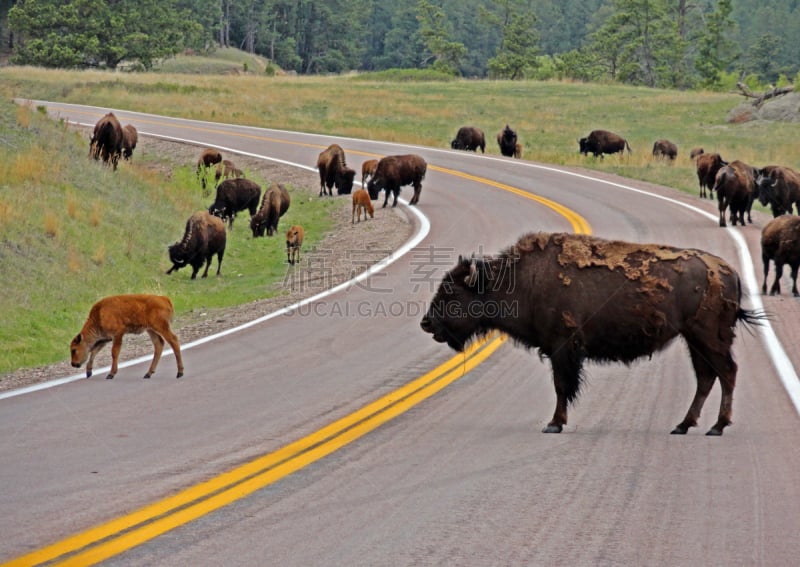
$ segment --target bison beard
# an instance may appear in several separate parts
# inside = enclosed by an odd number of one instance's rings
[[[492,330],[502,331],[527,348],[535,348],[551,361],[557,400],[553,417],[543,432],[558,433],[567,422],[567,407],[576,399],[583,382],[582,369],[584,360],[627,363],[661,350],[679,334],[687,341],[697,381],[697,390],[686,416],[671,433],[685,434],[690,427],[696,426],[702,406],[718,376],[723,390],[718,420],[707,434],[720,435],[731,422],[732,398],[738,368],[731,354],[736,322],[758,323],[762,315],[740,308],[740,282],[737,274],[723,259],[699,250],[611,241],[583,235],[530,233],[495,258],[460,260],[441,284],[420,326],[435,339],[461,352],[467,342]],[[513,316],[506,315],[513,305]]]

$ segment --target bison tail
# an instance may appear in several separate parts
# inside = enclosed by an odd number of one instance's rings
[[[737,311],[737,322],[740,321],[746,325],[751,331],[753,327],[763,325],[765,321],[769,321],[770,317],[768,313],[762,309],[760,310],[751,310],[739,308]]]

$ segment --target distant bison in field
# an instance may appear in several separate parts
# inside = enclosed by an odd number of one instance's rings
[[[358,189],[352,193],[352,223],[356,223],[356,215],[360,223],[362,210],[363,210],[365,222],[367,218],[368,213],[370,218],[374,218],[374,210],[368,191],[364,189]]]
[[[214,255],[217,256],[218,265],[216,275],[219,276],[226,247],[227,236],[224,224],[222,220],[206,211],[200,211],[193,214],[187,221],[182,240],[168,247],[169,258],[173,265],[166,273],[168,275],[188,265],[193,267],[191,279],[195,279],[200,268],[205,264],[205,270],[202,277],[207,277],[208,271]]]
[[[756,187],[755,180],[758,173],[756,169],[736,159],[728,165],[722,167],[717,173],[713,189],[717,194],[719,214],[719,227],[726,227],[725,214],[726,210],[730,208],[730,222],[734,227],[738,222],[745,227],[745,213],[747,217],[747,222],[752,223],[751,210],[755,195]]]
[[[120,353],[124,334],[138,334],[146,330],[154,346],[154,357],[144,378],[150,378],[155,371],[163,351],[165,341],[170,345],[176,358],[178,379],[183,376],[184,370],[178,338],[170,329],[170,322],[174,314],[173,305],[169,297],[145,294],[107,296],[93,305],[87,319],[78,335],[70,343],[71,365],[77,369],[88,359],[86,370],[87,378],[91,377],[95,356],[107,343],[112,342],[112,364],[107,379],[113,379],[118,370],[118,358]]]
[[[224,159],[220,163],[216,164],[215,175],[215,188],[218,186],[221,180],[236,178],[243,178],[244,174],[242,170],[236,167],[234,163],[230,160]]]
[[[705,198],[707,194],[705,189],[708,189],[708,197],[713,199],[713,190],[717,174],[720,169],[729,164],[717,153],[702,153],[697,155],[695,159],[697,176],[700,188],[699,193],[700,198]]]
[[[413,154],[386,156],[379,161],[374,177],[369,182],[367,186],[370,199],[376,200],[381,190],[386,192],[383,208],[387,205],[390,192],[395,196],[392,207],[396,206],[400,188],[405,185],[411,184],[414,189],[414,194],[408,204],[414,205],[418,203],[424,177],[427,169],[427,163],[421,156]]]
[[[518,145],[517,140],[517,133],[507,124],[497,135],[497,140],[501,154],[507,157],[519,157],[517,154]]]
[[[780,280],[783,274],[783,264],[789,264],[791,270],[792,288],[792,294],[796,297],[800,296],[797,286],[798,267],[800,269],[800,217],[783,215],[770,220],[762,231],[761,244],[764,279],[761,292],[766,294],[770,260],[774,261],[776,275],[769,295],[780,294]]]
[[[116,116],[111,111],[99,119],[95,126],[90,141],[90,156],[96,160],[102,158],[104,165],[112,164],[113,170],[117,169],[119,158],[122,154],[124,137],[123,130]]]
[[[586,155],[591,153],[596,157],[598,156],[603,157],[604,154],[622,153],[627,148],[628,154],[632,152],[627,140],[612,132],[604,130],[594,130],[586,137],[579,139],[580,153]]]
[[[758,198],[762,205],[770,205],[773,218],[786,213],[793,214],[793,206],[800,215],[800,173],[789,167],[774,165],[770,165],[759,169],[756,179]]]
[[[482,153],[485,153],[485,139],[484,132],[479,128],[471,126],[463,126],[458,131],[455,138],[451,142],[451,148],[457,150],[477,151],[477,147],[481,149]]]
[[[261,187],[253,181],[242,178],[224,180],[217,188],[215,200],[209,207],[208,212],[227,221],[229,229],[232,229],[234,220],[238,212],[247,209],[249,210],[251,217],[255,214],[259,206],[259,200],[261,196]]]
[[[665,139],[660,139],[655,142],[653,147],[652,154],[654,158],[666,158],[673,162],[676,159],[678,151],[677,145]]]
[[[287,231],[286,238],[286,242],[287,262],[292,265],[296,264],[299,261],[299,257],[304,237],[304,230],[302,226],[298,225],[294,225]]]
[[[221,163],[223,159],[222,155],[217,149],[207,148],[203,150],[198,158],[196,166],[196,176],[200,181],[203,189],[203,193],[207,195],[207,173],[211,166]]]
[[[733,393],[738,369],[731,353],[737,322],[758,323],[762,315],[741,308],[741,281],[734,268],[718,257],[704,251],[659,245],[610,241],[587,235],[530,233],[494,258],[460,259],[455,267],[445,276],[421,322],[421,329],[459,352],[472,340],[497,329],[528,349],[537,348],[541,358],[550,358],[557,400],[554,415],[543,432],[559,433],[567,422],[567,407],[576,400],[584,381],[582,370],[585,361],[629,363],[664,349],[678,334],[686,340],[697,381],[696,392],[685,418],[673,429],[672,434],[684,434],[697,423],[704,402],[718,376],[722,389],[718,419],[708,435],[720,435],[731,422]]]
[[[136,129],[133,125],[128,124],[123,129],[123,146],[122,155],[125,160],[130,160],[132,156],[133,151],[136,147],[138,142],[138,133]]]
[[[690,158],[691,160],[695,160],[698,156],[704,153],[704,148],[700,147],[694,147],[690,152]]]
[[[356,172],[352,169],[347,167],[344,150],[337,144],[332,144],[318,155],[317,168],[319,172],[320,182],[320,191],[319,196],[328,195],[332,195],[332,186],[336,186],[338,195],[347,194],[351,193]]]
[[[258,212],[251,217],[250,225],[254,238],[264,236],[265,232],[267,236],[272,236],[277,230],[280,218],[287,212],[291,201],[290,196],[285,186],[280,183],[272,183],[264,194]]]

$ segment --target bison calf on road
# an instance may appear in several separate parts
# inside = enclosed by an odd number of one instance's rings
[[[737,321],[756,323],[760,316],[741,307],[741,285],[736,271],[722,259],[704,251],[657,245],[609,241],[587,235],[530,233],[496,257],[478,260],[459,259],[457,266],[446,275],[420,324],[425,333],[461,352],[469,340],[499,329],[527,348],[535,348],[551,361],[557,401],[554,416],[543,432],[559,433],[567,422],[567,407],[576,399],[583,384],[582,366],[585,360],[628,363],[661,350],[679,334],[686,340],[697,381],[696,393],[686,415],[671,433],[684,434],[697,423],[701,409],[717,377],[721,380],[722,396],[718,418],[708,435],[720,435],[731,422],[733,393],[737,370],[731,351]]]
[[[627,148],[628,153],[631,154],[631,148],[626,140],[617,134],[604,130],[594,130],[586,137],[579,139],[580,154],[588,155],[591,152],[595,157],[599,156],[602,158],[604,154],[622,153]]]
[[[780,280],[783,274],[783,264],[790,264],[793,296],[798,297],[797,278],[800,265],[800,216],[779,216],[770,221],[762,230],[761,243],[764,280],[762,287],[762,293],[767,293],[767,283],[770,259],[774,262],[776,275],[769,295],[780,294]]]
[[[319,172],[320,182],[320,191],[319,196],[332,195],[332,188],[335,184],[339,195],[351,193],[356,172],[352,169],[347,167],[346,163],[344,150],[337,144],[332,144],[318,155],[317,168]]]
[[[479,128],[471,126],[463,126],[458,131],[456,136],[451,142],[451,148],[458,150],[477,151],[477,147],[481,149],[482,153],[485,153],[485,136],[483,131]]]
[[[200,267],[205,263],[205,271],[201,277],[206,278],[213,256],[217,254],[218,266],[216,276],[220,276],[221,264],[225,251],[227,237],[224,224],[222,220],[205,211],[198,211],[187,220],[184,235],[181,241],[168,247],[169,258],[173,265],[165,274],[170,274],[187,265],[191,265],[193,269],[191,279],[195,279]]]
[[[261,205],[257,213],[251,217],[250,225],[254,238],[259,237],[263,237],[266,231],[267,236],[271,236],[277,231],[279,220],[287,211],[290,205],[290,196],[285,186],[279,183],[273,183],[266,191],[262,200]]]
[[[400,188],[405,185],[411,184],[414,189],[414,194],[409,202],[410,205],[416,205],[419,200],[422,184],[427,168],[427,163],[422,157],[414,154],[387,156],[379,160],[374,176],[366,186],[371,200],[377,199],[381,190],[386,192],[383,208],[387,206],[390,192],[395,196],[392,207],[396,206]]]
[[[145,294],[108,296],[94,304],[82,329],[70,344],[71,362],[73,367],[78,368],[88,359],[86,370],[86,377],[91,377],[95,356],[107,343],[112,342],[112,366],[106,379],[111,379],[116,375],[118,368],[118,359],[124,334],[138,334],[146,330],[154,346],[154,357],[144,378],[150,378],[156,370],[166,340],[174,352],[177,364],[177,378],[183,377],[184,370],[178,338],[171,330],[170,323],[174,313],[172,302],[168,297]]]

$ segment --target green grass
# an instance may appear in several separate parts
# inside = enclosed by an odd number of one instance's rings
[[[179,238],[186,217],[202,206],[188,169],[167,185],[137,166],[121,169],[117,174],[73,156],[86,154],[85,143],[67,129],[46,122],[34,112],[20,114],[8,102],[12,97],[81,103],[183,117],[447,148],[458,127],[469,124],[483,128],[487,137],[487,153],[499,154],[494,135],[507,123],[518,131],[525,159],[559,165],[588,167],[660,184],[697,195],[695,168],[687,154],[694,145],[758,166],[773,162],[800,168],[800,123],[727,123],[726,114],[745,99],[734,93],[684,92],[611,85],[597,85],[561,82],[447,80],[424,73],[390,72],[332,77],[269,76],[243,53],[226,49],[209,57],[177,57],[153,73],[76,72],[20,67],[0,68],[0,171],[0,259],[3,263],[0,338],[6,347],[0,358],[0,371],[62,359],[65,341],[75,332],[76,306],[82,311],[98,297],[110,292],[147,291],[171,293],[179,311],[234,304],[263,296],[272,277],[282,276],[282,250],[273,241],[247,242],[246,231],[234,231],[223,267],[224,279],[190,282],[185,270],[170,278],[161,275],[168,266],[164,247]],[[612,130],[626,137],[635,152],[629,156],[598,159],[578,155],[578,139],[597,127]],[[650,154],[654,140],[667,137],[679,145],[679,156],[674,165],[653,161]],[[325,203],[305,207],[313,222],[293,218],[302,209],[291,207],[286,222],[319,227],[326,219]],[[254,261],[265,267],[256,274],[244,268]],[[100,218],[97,226],[91,226],[92,213]]]
[[[191,166],[176,165],[167,180],[163,174],[164,165],[141,153],[115,172],[87,159],[86,138],[60,124],[47,120],[40,112],[1,101],[0,108],[0,260],[3,292],[0,296],[0,344],[0,372],[63,360],[67,343],[79,329],[92,303],[104,295],[135,292],[165,293],[172,298],[178,313],[240,304],[281,293],[279,285],[287,274],[284,243],[281,237],[253,239],[243,214],[229,235],[221,278],[214,277],[216,261],[207,279],[190,280],[190,267],[166,276],[169,263],[166,247],[182,238],[186,218],[207,206]],[[302,224],[307,228],[304,248],[310,249],[332,225],[331,208],[342,203],[308,198],[309,193],[289,185],[293,203],[280,225]],[[253,178],[265,188],[271,180],[257,178]]]

